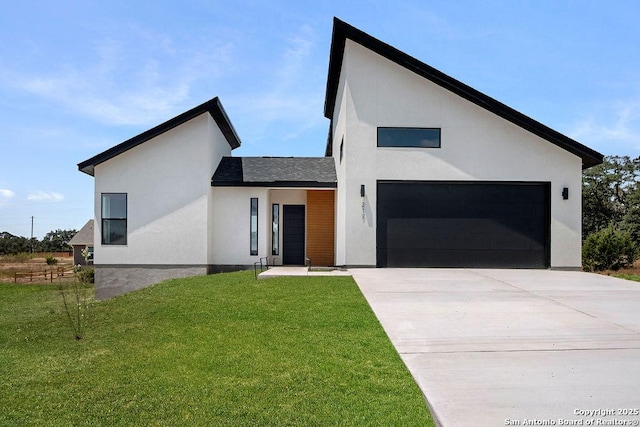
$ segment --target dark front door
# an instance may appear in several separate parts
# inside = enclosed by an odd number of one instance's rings
[[[283,264],[288,265],[305,265],[305,205],[283,205]]]
[[[477,182],[379,182],[377,188],[377,266],[382,267],[469,267],[514,268],[544,268],[549,266],[549,218],[550,212],[549,183]]]

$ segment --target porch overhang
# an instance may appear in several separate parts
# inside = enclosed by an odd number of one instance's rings
[[[335,170],[335,163],[332,158],[322,157],[223,157],[220,162],[211,180],[211,186],[218,187],[244,187],[307,188],[337,188],[337,176]]]
[[[277,181],[267,182],[263,181],[255,182],[246,181],[236,182],[216,182],[212,181],[211,186],[216,187],[258,187],[281,188],[311,188],[316,189],[320,188],[333,189],[337,188],[337,182],[297,181]]]

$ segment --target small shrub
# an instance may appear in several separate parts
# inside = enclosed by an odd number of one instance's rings
[[[582,253],[582,258],[583,268],[588,271],[619,270],[620,268],[629,267],[639,258],[640,252],[637,246],[633,241],[628,233],[617,230],[612,226],[603,229],[589,235],[583,244]]]
[[[58,262],[58,261],[55,257],[51,256],[47,256],[46,259],[46,264],[50,266],[56,265]]]
[[[94,268],[85,267],[78,265],[73,268],[73,270],[75,275],[78,280],[82,283],[87,284],[94,283]]]

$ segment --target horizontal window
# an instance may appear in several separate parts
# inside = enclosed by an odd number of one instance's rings
[[[102,217],[102,228],[101,232],[103,245],[127,245],[127,194],[123,193],[102,193],[102,205],[101,209]]]
[[[441,130],[438,128],[410,128],[388,127],[379,127],[377,130],[377,147],[410,147],[433,148],[440,148],[441,140]]]

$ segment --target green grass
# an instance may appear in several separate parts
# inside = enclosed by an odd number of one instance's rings
[[[629,274],[623,273],[625,274],[614,274],[614,277],[616,277],[624,279],[629,280],[640,282],[640,274]]]
[[[170,281],[108,301],[92,303],[85,339],[76,342],[63,312],[60,296],[54,287],[0,284],[0,425],[201,425],[230,426],[433,425],[422,396],[351,277],[284,278],[255,282],[250,271]]]

